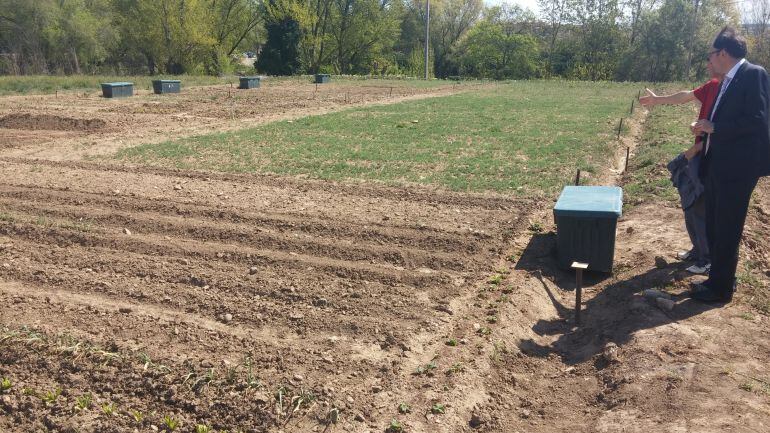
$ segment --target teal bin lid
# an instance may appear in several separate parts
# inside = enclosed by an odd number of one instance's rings
[[[622,214],[622,188],[613,186],[566,186],[563,190],[554,207],[554,215],[559,216],[586,217],[619,218]]]
[[[113,82],[111,83],[101,83],[102,86],[112,87],[131,86],[134,84],[131,82]]]
[[[161,79],[159,80],[153,80],[153,82],[168,83],[181,83],[181,80],[173,80]]]

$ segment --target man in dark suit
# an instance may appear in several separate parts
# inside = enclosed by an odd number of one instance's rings
[[[738,249],[752,193],[760,177],[770,175],[770,83],[767,72],[760,66],[754,65],[746,61],[746,41],[733,28],[725,27],[716,37],[708,54],[708,60],[715,71],[724,76],[714,105],[708,119],[701,119],[690,126],[695,135],[707,134],[702,171],[705,181],[706,209],[706,228],[712,263],[708,279],[701,284],[694,285],[691,298],[708,302],[730,302],[735,288],[735,277],[738,261]]]

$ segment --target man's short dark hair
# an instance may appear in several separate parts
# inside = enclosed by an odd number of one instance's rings
[[[739,34],[737,32],[733,27],[726,26],[719,33],[713,43],[713,48],[726,51],[731,57],[738,59],[745,57],[747,53],[747,44],[745,38]]]

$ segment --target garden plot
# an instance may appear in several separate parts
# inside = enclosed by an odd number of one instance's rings
[[[189,432],[197,424],[223,429],[311,431],[336,417],[354,431],[372,428],[397,413],[398,403],[427,404],[414,396],[411,381],[417,364],[433,365],[427,347],[445,345],[440,333],[452,331],[448,319],[465,311],[469,288],[486,282],[502,254],[504,240],[521,228],[529,203],[496,195],[440,193],[431,190],[342,185],[264,176],[242,176],[113,167],[98,164],[32,161],[6,158],[1,161],[0,224],[0,300],[3,322],[2,376],[12,380],[8,402],[12,413],[0,421],[3,431],[55,430],[128,431],[179,422]]]

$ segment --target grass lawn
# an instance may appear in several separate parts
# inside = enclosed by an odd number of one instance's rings
[[[675,203],[680,199],[670,180],[670,174],[666,167],[668,162],[692,145],[694,139],[687,126],[697,118],[699,105],[692,103],[678,106],[658,106],[652,108],[647,118],[641,138],[636,149],[635,155],[629,162],[629,167],[624,188],[626,197],[634,197],[634,203],[640,203],[655,199]]]
[[[519,81],[472,89],[460,94],[387,105],[352,109],[330,114],[274,123],[236,132],[205,135],[127,149],[115,155],[119,159],[140,163],[231,172],[262,172],[293,175],[302,174],[318,178],[340,180],[346,179],[375,180],[391,183],[412,182],[437,185],[454,190],[490,190],[552,195],[573,178],[576,168],[595,173],[609,161],[619,118],[626,115],[631,99],[635,97],[639,86],[632,84],[550,81]]]

